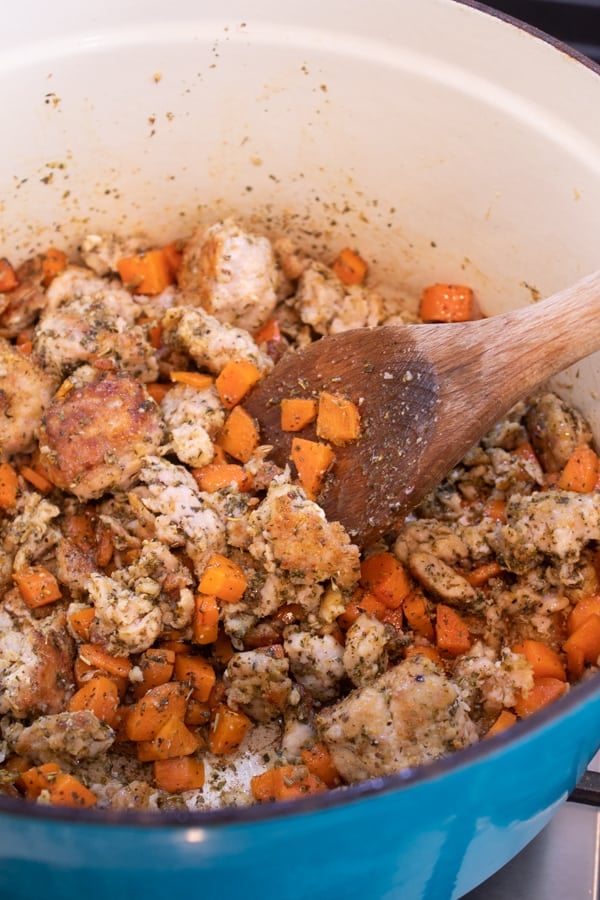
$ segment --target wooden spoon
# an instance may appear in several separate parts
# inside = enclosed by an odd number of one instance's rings
[[[288,353],[256,387],[244,405],[260,424],[262,441],[273,446],[272,457],[282,466],[288,461],[293,435],[280,431],[280,400],[288,396],[315,397],[323,390],[344,395],[358,404],[361,415],[361,435],[357,441],[335,449],[335,463],[317,500],[331,521],[340,521],[356,541],[367,544],[389,530],[450,472],[466,452],[516,403],[544,381],[600,347],[600,270],[544,301],[502,315],[465,323],[376,327],[348,331],[320,339],[301,351]],[[318,440],[312,425],[300,436]]]

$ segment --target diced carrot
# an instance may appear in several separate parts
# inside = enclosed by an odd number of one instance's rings
[[[194,615],[192,621],[192,642],[202,645],[211,644],[217,640],[219,628],[219,608],[216,596],[212,594],[197,593],[195,597],[195,604]]]
[[[12,290],[17,287],[19,283],[13,267],[6,258],[0,258],[0,292],[7,292]]]
[[[42,283],[44,287],[48,287],[57,275],[61,273],[66,268],[68,261],[67,255],[62,251],[55,247],[51,247],[42,255],[41,262]]]
[[[131,661],[126,657],[117,657],[107,652],[104,648],[99,645],[91,643],[81,644],[79,651],[79,655],[86,663],[115,676],[127,678],[132,667]]]
[[[190,642],[181,639],[173,638],[166,638],[160,642],[160,649],[164,649],[172,652],[176,655],[189,652],[191,648]]]
[[[142,762],[148,762],[182,756],[187,756],[196,752],[200,745],[198,737],[189,730],[181,718],[172,715],[162,727],[154,739],[146,741],[138,741],[137,746],[137,759]]]
[[[174,279],[177,278],[181,265],[182,257],[183,255],[176,241],[172,241],[162,247],[162,250],[166,260],[170,272]]]
[[[567,680],[565,668],[561,658],[558,652],[540,641],[531,639],[526,639],[513,646],[512,650],[525,656],[532,668],[534,677],[553,677],[563,681]]]
[[[138,665],[142,673],[142,682],[137,685],[135,691],[136,696],[140,697],[144,694],[151,688],[169,682],[174,672],[175,654],[172,650],[166,649],[150,648],[141,654],[138,661]]]
[[[337,621],[342,629],[347,630],[356,620],[360,615],[364,613],[374,618],[383,620],[389,610],[385,603],[368,590],[363,590],[358,592],[346,606],[345,610],[337,617]]]
[[[212,720],[208,740],[208,747],[211,752],[217,755],[223,755],[231,753],[239,748],[251,725],[250,719],[243,712],[230,709],[226,704],[219,704],[216,708]]]
[[[155,321],[148,325],[148,339],[152,347],[156,350],[162,349],[163,341],[163,325],[159,322]]]
[[[147,741],[155,738],[169,719],[174,718],[184,719],[187,706],[187,691],[185,686],[177,682],[170,682],[152,687],[128,710],[124,728],[128,739],[134,741]]]
[[[258,367],[246,359],[231,359],[225,365],[215,380],[215,385],[223,405],[227,409],[231,409],[238,404],[261,378],[262,374]]]
[[[200,490],[210,493],[214,493],[229,487],[234,483],[240,492],[250,492],[253,488],[253,476],[240,465],[229,463],[210,463],[199,468],[192,469],[191,473],[199,486]]]
[[[558,487],[563,490],[584,493],[589,493],[595,490],[599,472],[598,457],[594,450],[587,445],[581,445],[574,450],[563,469],[558,482]]]
[[[278,320],[274,318],[269,318],[253,335],[255,343],[259,345],[265,343],[281,340],[281,332]]]
[[[95,794],[84,785],[81,781],[71,774],[63,773],[58,773],[54,779],[49,789],[49,797],[51,805],[56,805],[77,808],[83,808],[95,806],[97,802],[97,798]]]
[[[32,340],[22,340],[16,344],[17,349],[22,355],[27,356],[31,356],[33,352],[33,344]]]
[[[193,371],[188,371],[172,370],[169,376],[172,382],[185,384],[200,390],[204,390],[213,385],[214,381],[213,377],[207,374]]]
[[[569,635],[573,634],[592,614],[596,614],[600,616],[600,594],[596,594],[580,599],[567,617],[567,631]]]
[[[190,696],[187,704],[187,708],[184,720],[185,724],[189,726],[199,726],[209,724],[211,716],[211,710],[209,702],[201,702]]]
[[[222,630],[220,629],[215,643],[212,649],[216,660],[223,665],[226,666],[235,653],[230,637]]]
[[[290,457],[296,468],[300,482],[308,498],[314,500],[323,486],[326,474],[333,462],[335,457],[334,451],[326,444],[296,437],[292,442]]]
[[[506,505],[504,500],[500,498],[490,498],[485,504],[482,511],[482,515],[504,524],[506,521]]]
[[[162,247],[129,257],[120,258],[117,263],[117,270],[124,284],[135,293],[153,295],[159,294],[175,281],[171,266],[169,256]]]
[[[303,762],[306,766],[310,773],[318,777],[327,787],[332,788],[339,786],[342,782],[341,776],[334,763],[326,744],[320,741],[308,748],[304,748],[301,752],[301,757]]]
[[[299,432],[309,424],[315,420],[317,413],[318,405],[316,400],[312,398],[283,398],[280,404],[281,418],[280,422],[282,430],[288,432]]]
[[[72,514],[65,517],[63,525],[63,532],[80,550],[87,551],[95,547],[96,543],[96,532],[94,523],[89,515],[81,514]]]
[[[503,709],[497,718],[485,734],[485,737],[491,737],[504,731],[513,725],[514,725],[517,720],[517,716],[508,710]]]
[[[162,383],[154,382],[145,384],[145,388],[148,393],[157,404],[160,404],[166,395],[171,389],[173,385]]]
[[[174,666],[174,677],[179,681],[190,685],[193,697],[202,702],[207,701],[216,682],[216,675],[214,669],[207,660],[200,656],[194,656],[183,654],[176,654]]]
[[[114,543],[111,529],[102,523],[100,523],[97,532],[96,560],[97,564],[100,568],[106,567],[112,560],[114,552]]]
[[[538,678],[534,678],[534,686],[526,693],[522,693],[518,698],[514,708],[517,714],[521,718],[525,718],[553,702],[565,693],[568,689],[568,684],[556,678],[550,677],[542,677]]]
[[[253,776],[250,783],[252,793],[255,800],[263,802],[298,799],[327,790],[326,785],[315,775],[309,772],[305,765],[287,765],[269,769],[259,775]]]
[[[439,602],[436,613],[436,641],[438,649],[453,656],[457,656],[468,651],[471,645],[471,641],[468,627],[465,621],[455,609]]]
[[[213,457],[212,464],[219,465],[228,463],[228,459],[225,451],[220,445],[213,441]]]
[[[385,611],[380,620],[387,624],[388,624],[397,631],[402,632],[404,625],[404,613],[401,605],[395,609],[387,607]]]
[[[62,593],[56,578],[45,566],[27,566],[12,574],[12,576],[25,603],[31,608],[37,608],[53,602],[61,598]]]
[[[198,589],[200,593],[212,595],[225,602],[237,603],[242,597],[247,587],[247,578],[239,565],[222,554],[215,552],[210,557],[199,582]]]
[[[439,666],[443,668],[443,660],[437,648],[431,645],[420,645],[414,644],[406,648],[405,653],[405,658],[409,658],[421,655],[426,657]]]
[[[17,473],[13,466],[7,462],[2,462],[0,465],[0,509],[10,509],[16,507],[18,488],[18,478]]]
[[[539,460],[532,445],[529,441],[524,441],[518,445],[513,452],[515,456],[525,462],[540,465]]]
[[[31,484],[41,493],[45,495],[51,491],[53,487],[52,483],[45,475],[33,468],[28,466],[21,466],[19,471],[23,478]]]
[[[392,553],[384,551],[372,555],[361,562],[360,584],[374,594],[389,607],[394,609],[399,607],[411,591],[411,585],[405,569],[401,562]]]
[[[403,606],[404,615],[410,628],[418,634],[430,641],[433,641],[435,637],[434,627],[430,617],[427,612],[427,604],[424,596],[419,590],[415,590],[404,599]]]
[[[95,609],[93,606],[79,609],[76,609],[69,613],[68,620],[71,630],[80,641],[89,642],[90,638],[90,627],[95,617]]]
[[[93,712],[99,720],[113,727],[116,722],[116,715],[120,700],[117,686],[111,678],[98,674],[93,677],[75,692],[68,702],[67,709],[72,712],[87,710]]]
[[[567,656],[567,667],[572,677],[577,678],[582,676],[585,662],[597,664],[600,653],[600,615],[593,613],[568,637],[562,648]]]
[[[368,267],[366,261],[355,251],[350,248],[344,248],[339,253],[332,265],[332,269],[342,283],[348,286],[361,284],[364,280],[366,276]]]
[[[16,781],[17,786],[22,790],[28,799],[37,799],[43,790],[48,790],[56,777],[60,771],[60,766],[54,762],[48,762],[37,766],[29,768],[20,774]]]
[[[424,322],[462,322],[470,320],[473,314],[473,293],[470,287],[462,285],[436,283],[426,288],[423,292],[420,307],[420,315]]]
[[[316,425],[316,432],[318,437],[337,446],[343,446],[356,440],[360,435],[360,413],[355,403],[340,395],[333,394],[323,390],[319,395]]]
[[[496,577],[502,573],[502,569],[500,565],[497,561],[490,562],[481,564],[466,575],[466,579],[473,588],[481,587],[485,584],[492,578]]]
[[[158,788],[171,793],[179,793],[184,791],[201,789],[204,785],[205,777],[204,764],[202,760],[191,756],[183,756],[156,760],[153,764],[154,780]]]
[[[232,457],[242,463],[247,463],[251,458],[259,444],[259,432],[256,422],[241,405],[237,405],[232,410],[218,436],[216,441],[223,450]]]

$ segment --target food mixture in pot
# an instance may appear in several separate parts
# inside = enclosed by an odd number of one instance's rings
[[[597,670],[600,651],[600,472],[589,426],[553,392],[543,391],[513,409],[391,535],[375,545],[359,548],[338,522],[328,522],[318,502],[320,486],[335,475],[336,446],[367,438],[348,386],[314,397],[298,392],[281,403],[282,430],[295,434],[289,466],[276,467],[243,400],[283,354],[330,333],[387,323],[464,320],[477,314],[469,287],[426,284],[418,311],[373,291],[366,261],[350,247],[331,259],[312,258],[285,238],[273,241],[230,220],[199,228],[190,238],[156,248],[106,235],[86,235],[73,262],[55,247],[15,267],[0,260],[0,784],[3,794],[42,804],[153,809],[204,809],[298,798],[423,764],[486,738],[533,714]]]

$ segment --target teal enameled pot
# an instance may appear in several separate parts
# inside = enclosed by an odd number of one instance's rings
[[[3,133],[0,173],[0,255],[20,260],[51,243],[73,248],[84,233],[113,229],[124,235],[142,229],[157,241],[188,233],[195,223],[236,212],[315,249],[359,245],[380,285],[409,298],[431,280],[470,282],[487,315],[528,303],[598,268],[600,187],[600,75],[596,67],[539,34],[473,3],[450,0],[307,0],[302,1],[104,0],[100,2],[21,0],[4,10],[0,73]],[[540,831],[572,790],[600,744],[600,682],[596,676],[538,715],[493,739],[422,769],[295,803],[197,814],[84,811],[79,813],[0,799],[0,899],[7,900],[162,900],[167,898],[405,900],[458,898],[497,870]],[[599,438],[600,360],[591,356],[556,380],[553,388],[585,413]]]

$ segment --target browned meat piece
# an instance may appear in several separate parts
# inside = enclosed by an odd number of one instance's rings
[[[50,399],[52,384],[47,375],[5,339],[0,338],[0,451],[4,458],[16,453],[29,451],[33,447],[44,409]]]
[[[62,710],[73,688],[74,644],[66,629],[66,616],[64,610],[60,608],[41,619],[35,619],[15,592],[8,595],[0,609],[0,714],[9,713],[18,718],[57,713]]]
[[[542,395],[533,402],[526,416],[526,425],[532,445],[543,467],[546,472],[557,472],[562,469],[573,452],[579,444],[591,442],[591,431],[579,413],[566,405],[556,394],[547,393]]]
[[[126,374],[109,372],[79,387],[74,387],[52,401],[46,412],[40,445],[50,468],[52,480],[60,487],[71,492],[81,499],[100,497],[105,492],[126,487],[142,466],[144,458],[158,449],[163,433],[161,418],[156,405],[148,397],[139,383]]]

